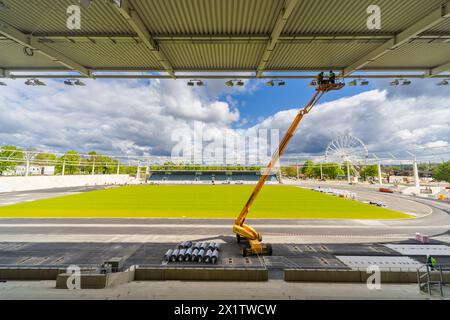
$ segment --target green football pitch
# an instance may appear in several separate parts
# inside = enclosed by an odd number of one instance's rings
[[[252,190],[253,186],[238,185],[216,186],[194,186],[148,185],[144,186],[130,186],[94,191],[0,207],[0,217],[30,217],[37,218],[55,217],[69,218],[78,217],[85,218],[106,217],[119,218],[235,218],[240,211]],[[397,212],[296,187],[282,186],[265,186],[249,214],[248,218],[297,219],[394,219],[411,218],[406,214]]]

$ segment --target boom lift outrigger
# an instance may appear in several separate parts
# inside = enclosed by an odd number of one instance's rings
[[[326,83],[318,84],[314,81],[312,83],[315,87],[316,92],[313,97],[305,107],[299,111],[296,117],[287,131],[279,145],[278,149],[274,153],[271,160],[264,171],[254,189],[248,200],[245,204],[239,215],[235,220],[233,231],[236,235],[237,241],[239,244],[242,239],[246,239],[249,243],[249,247],[243,248],[242,253],[243,256],[264,254],[268,255],[272,255],[272,248],[271,244],[261,243],[263,237],[254,228],[244,223],[250,208],[267,180],[273,168],[283,153],[287,145],[294,134],[297,127],[304,116],[310,112],[312,108],[316,105],[324,94],[330,91],[343,89],[342,88],[346,85],[342,82],[331,84]]]

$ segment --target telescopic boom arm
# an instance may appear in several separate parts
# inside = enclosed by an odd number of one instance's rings
[[[305,107],[299,111],[288,130],[285,134],[277,149],[272,156],[271,160],[265,169],[249,198],[235,221],[233,228],[233,232],[236,233],[238,243],[243,238],[248,240],[251,247],[243,250],[243,255],[258,254],[272,254],[272,249],[270,244],[261,244],[262,236],[253,228],[248,225],[244,224],[247,215],[252,205],[268,178],[272,170],[278,162],[291,138],[294,134],[297,127],[305,115],[309,113],[325,93],[331,90],[340,90],[345,84],[340,83],[336,84],[324,84],[320,85],[316,88],[316,92],[313,97]]]

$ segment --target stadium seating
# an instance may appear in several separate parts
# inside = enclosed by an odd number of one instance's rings
[[[201,172],[174,171],[170,172],[152,172],[147,181],[150,183],[182,184],[213,184],[211,183],[220,184],[254,184],[260,179],[260,172],[244,172],[240,171],[226,172]],[[277,175],[273,175],[268,178],[268,183],[278,183]]]

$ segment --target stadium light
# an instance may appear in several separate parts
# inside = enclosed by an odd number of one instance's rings
[[[449,85],[449,79],[445,79],[443,80],[436,85],[440,86],[445,86]]]
[[[274,87],[276,82],[278,85],[279,86],[285,86],[286,82],[282,80],[270,80],[266,82],[266,86],[270,87]]]
[[[361,80],[360,84],[361,86],[365,86],[369,85],[369,81],[364,79],[362,80]]]
[[[74,82],[75,85],[78,86],[86,86],[86,84],[80,80],[78,79],[77,78]]]
[[[244,82],[241,80],[229,80],[225,82],[225,85],[229,87],[233,87],[234,85],[242,87],[243,85],[244,87]]]
[[[78,79],[68,79],[64,81],[64,84],[70,86],[85,86],[85,83],[84,83]]]
[[[348,86],[357,86],[357,80],[352,80],[354,81],[350,81],[348,84]]]
[[[43,82],[37,79],[28,79],[25,83],[25,85],[32,86],[45,86],[47,85]]]
[[[412,82],[409,80],[404,80],[402,84],[403,86],[407,86],[411,84]]]
[[[390,86],[398,86],[400,84],[399,80],[395,79],[397,80],[394,80],[390,82]]]
[[[204,82],[200,80],[194,80],[196,79],[192,80],[191,80],[187,82],[187,85],[192,87],[196,85],[195,84],[198,86],[205,86],[205,83]]]

